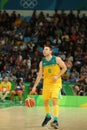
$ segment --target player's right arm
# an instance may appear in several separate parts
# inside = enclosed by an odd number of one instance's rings
[[[39,70],[36,80],[32,89],[30,93],[30,94],[34,94],[36,92],[36,88],[42,77],[42,62],[40,62],[39,66]]]

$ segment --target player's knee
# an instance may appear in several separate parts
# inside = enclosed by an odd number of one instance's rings
[[[49,99],[45,99],[47,100],[44,100],[44,105],[47,106],[49,105]]]
[[[52,98],[52,101],[53,105],[57,105],[58,103],[58,98]]]

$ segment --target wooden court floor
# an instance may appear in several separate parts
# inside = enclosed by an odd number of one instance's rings
[[[53,130],[55,129],[50,127],[50,122],[49,125],[48,123],[46,127],[42,127],[41,124],[44,118],[44,108],[42,107],[35,107],[30,109],[25,107],[26,106],[16,106],[18,107],[14,107],[8,108],[0,109],[0,130]],[[87,130],[87,108],[78,108],[64,107],[60,107],[59,124],[59,130]],[[52,112],[52,107],[51,109],[51,114]]]

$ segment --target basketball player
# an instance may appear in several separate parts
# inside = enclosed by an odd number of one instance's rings
[[[61,76],[65,73],[66,69],[67,69],[65,64],[60,57],[55,57],[57,56],[52,55],[52,50],[51,46],[46,46],[48,45],[44,46],[43,53],[44,57],[40,63],[39,66],[39,72],[34,85],[31,92],[29,93],[34,94],[36,90],[36,88],[43,75],[43,90],[42,94],[44,101],[45,110],[46,114],[44,121],[42,122],[42,126],[45,126],[51,119],[50,109],[49,104],[49,100],[52,99],[53,106],[54,118],[53,122],[51,122],[51,126],[55,128],[56,130],[58,127],[58,117],[59,113],[58,100],[58,96],[62,87],[62,83]]]

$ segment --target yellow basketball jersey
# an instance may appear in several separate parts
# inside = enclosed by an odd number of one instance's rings
[[[54,82],[52,78],[53,76],[57,76],[60,71],[60,67],[59,66],[56,62],[56,56],[52,56],[51,60],[49,61],[47,61],[44,57],[42,60],[42,64],[44,76],[44,80],[43,85],[47,86],[48,85],[58,85],[58,83],[60,87],[61,85],[61,78],[58,78],[58,80]]]

